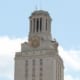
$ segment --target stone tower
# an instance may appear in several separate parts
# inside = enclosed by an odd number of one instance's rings
[[[15,67],[14,80],[64,80],[64,67],[63,62],[61,58],[58,53],[58,43],[55,39],[53,40],[52,41],[51,30],[51,18],[48,12],[47,11],[39,10],[38,11],[34,11],[31,15],[29,19],[30,21],[30,28],[28,42],[25,42],[21,44],[21,52],[16,52],[15,59]]]

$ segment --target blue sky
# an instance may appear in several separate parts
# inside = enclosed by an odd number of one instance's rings
[[[28,0],[0,0],[0,38],[3,44],[2,44],[3,46],[5,41],[5,45],[7,41],[11,42],[7,45],[11,44],[9,48],[13,45],[12,42],[16,43],[16,44],[15,45],[16,46],[20,45],[15,42],[17,42],[19,38],[19,42],[25,41],[23,40],[28,36],[29,28],[29,17],[34,10],[36,10],[36,6],[38,10],[39,9],[45,10],[49,12],[51,16],[53,21],[52,22],[52,34],[53,38],[55,37],[59,43],[61,47],[60,50],[63,53],[68,56],[68,58],[63,60],[65,60],[65,67],[66,65],[68,70],[67,72],[65,69],[65,75],[69,74],[67,78],[68,80],[68,78],[72,80],[73,80],[73,77],[77,77],[80,78],[79,76],[80,72],[80,68],[78,70],[78,64],[80,67],[80,65],[77,61],[80,61],[80,59],[78,60],[78,59],[80,55],[79,52],[80,54],[80,0]],[[71,57],[72,55],[71,61],[75,63],[71,64],[75,67],[77,68],[75,69],[71,69],[72,66],[67,66],[68,63],[67,59],[69,58],[69,52]],[[8,79],[4,79],[7,77],[0,76],[0,80],[10,80]],[[15,50],[13,46],[11,49],[16,51],[16,48]],[[2,53],[7,53],[5,52],[0,52],[0,53],[2,57]],[[0,51],[1,50],[2,51],[3,50],[1,45]],[[10,53],[10,51],[8,50],[9,51],[5,50],[6,51]],[[11,67],[11,72],[12,70],[12,64]],[[6,72],[7,73],[5,70],[3,74]],[[4,46],[3,48],[5,47],[5,49],[7,48]],[[64,58],[63,54],[62,57]],[[12,52],[14,52],[15,51],[11,51]],[[77,66],[74,65],[76,64]],[[76,80],[78,80],[77,78]],[[5,62],[4,63],[5,65]]]
[[[56,38],[57,38],[58,42],[66,49],[73,48],[80,49],[79,43],[80,39],[79,35],[80,33],[80,5],[80,0],[28,0],[30,1],[26,0],[0,0],[0,36],[3,36],[7,35],[11,37],[23,37],[28,36],[29,28],[29,21],[28,19],[30,15],[36,8],[36,5],[38,9],[40,9],[47,10],[50,14],[53,20],[52,23],[52,36]]]

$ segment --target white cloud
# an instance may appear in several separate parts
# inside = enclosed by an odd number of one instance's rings
[[[0,37],[0,80],[1,78],[1,77],[5,77],[6,79],[7,80],[14,80],[14,58],[15,52],[20,51],[21,47],[20,48],[20,44],[26,40],[28,40],[26,38],[22,39],[16,38],[18,39],[14,38],[16,39],[12,39],[8,37]],[[67,50],[69,51],[64,50],[60,45],[59,49],[59,53],[63,59],[64,60],[65,68],[65,72],[66,72],[71,69],[72,69],[74,73],[74,71],[79,71],[80,74],[80,51],[78,50]],[[78,76],[74,78],[74,76],[73,75],[69,73],[70,74],[65,74],[65,80],[79,80],[79,77]]]
[[[64,78],[64,80],[80,80],[80,77],[75,77],[71,75],[65,75]]]
[[[80,50],[69,50],[67,51],[65,50],[61,47],[59,47],[59,53],[63,59],[64,61],[65,67],[73,70],[77,70],[80,71]]]
[[[26,40],[28,40],[26,38],[22,39],[17,38],[19,39],[12,39],[8,37],[0,37],[0,79],[6,78],[6,80],[8,79],[9,80],[13,80],[14,74],[14,58],[15,52],[20,51],[21,47],[20,44]]]
[[[68,75],[67,75],[63,78],[66,80],[74,80],[74,78],[72,76]]]
[[[0,37],[0,53],[1,51],[0,55],[4,55],[11,54],[11,56],[13,52],[14,53],[16,51],[20,51],[20,43],[25,41],[25,39],[18,39],[20,38],[16,39],[12,39],[8,37]]]
[[[59,53],[62,58],[64,62],[64,71],[65,69],[64,73],[65,72],[64,76],[64,80],[80,80],[80,76],[78,76],[80,73],[80,50],[66,50],[68,51],[64,50],[60,45],[59,48]],[[77,74],[75,76],[73,74]],[[75,73],[75,72],[76,72],[77,73]],[[66,75],[66,73],[67,73],[67,74]]]

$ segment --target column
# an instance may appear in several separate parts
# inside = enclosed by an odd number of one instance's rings
[[[38,27],[39,30],[38,31],[40,32],[40,17],[39,20],[39,29]]]

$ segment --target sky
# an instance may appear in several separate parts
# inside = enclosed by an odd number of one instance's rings
[[[48,11],[50,15],[52,18],[52,26],[51,30],[52,32],[52,36],[54,39],[55,37],[59,44],[59,53],[63,60],[64,60],[64,64],[65,68],[64,71],[64,80],[80,80],[80,41],[80,36],[79,38],[80,32],[80,0],[28,0],[0,0],[0,80],[14,80],[14,58],[15,52],[20,51],[21,48],[20,45],[22,42],[27,41],[28,36],[29,32],[29,17],[33,11],[38,10],[43,10]]]

